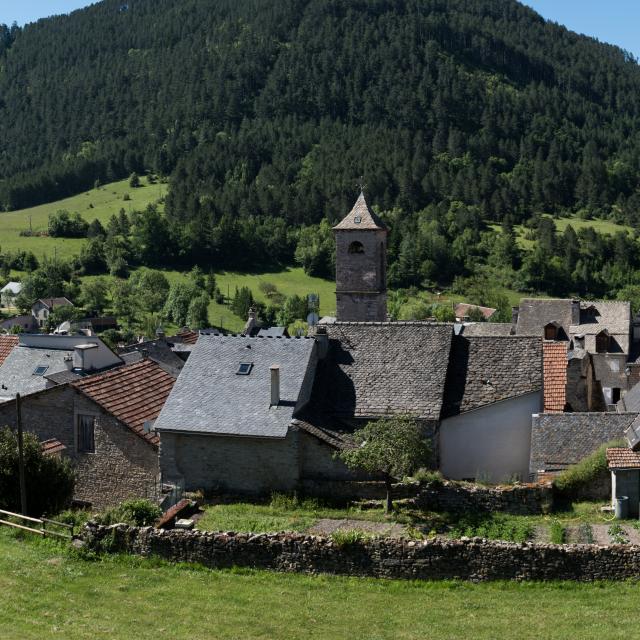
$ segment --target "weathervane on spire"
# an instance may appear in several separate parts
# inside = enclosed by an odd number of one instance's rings
[[[365,190],[367,185],[365,184],[363,176],[360,176],[359,180],[357,183],[357,185],[361,193],[364,193]]]

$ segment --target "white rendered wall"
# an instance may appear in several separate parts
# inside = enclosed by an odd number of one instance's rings
[[[475,478],[491,482],[505,481],[516,476],[526,481],[529,474],[529,466],[532,414],[540,412],[542,405],[542,392],[535,392],[446,419],[441,422],[439,441],[440,469],[444,476],[452,479]]]

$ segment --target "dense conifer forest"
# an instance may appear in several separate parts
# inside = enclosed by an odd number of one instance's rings
[[[0,209],[16,209],[73,194],[100,182],[150,172],[171,179],[163,215],[154,210],[138,214],[122,243],[132,242],[123,258],[132,264],[246,268],[297,261],[311,274],[331,276],[332,240],[329,225],[350,210],[362,175],[369,200],[390,224],[390,281],[396,288],[442,284],[483,291],[486,282],[523,291],[605,296],[637,284],[638,242],[633,235],[608,236],[569,228],[559,237],[548,214],[603,218],[634,226],[640,221],[640,68],[628,53],[550,23],[513,0],[105,0],[84,10],[19,28],[0,26]],[[525,250],[517,243],[513,225],[524,224],[532,246]]]

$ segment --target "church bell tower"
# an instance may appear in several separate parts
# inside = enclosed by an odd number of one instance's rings
[[[387,320],[386,255],[388,229],[369,207],[362,192],[350,213],[334,228],[336,240],[336,296],[338,321],[374,321],[381,322]]]

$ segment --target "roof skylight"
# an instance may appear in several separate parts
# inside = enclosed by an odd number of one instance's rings
[[[45,365],[37,366],[33,373],[33,375],[38,376],[43,376],[48,369],[49,367]]]
[[[236,373],[238,375],[249,375],[251,372],[253,365],[253,363],[241,362]]]

